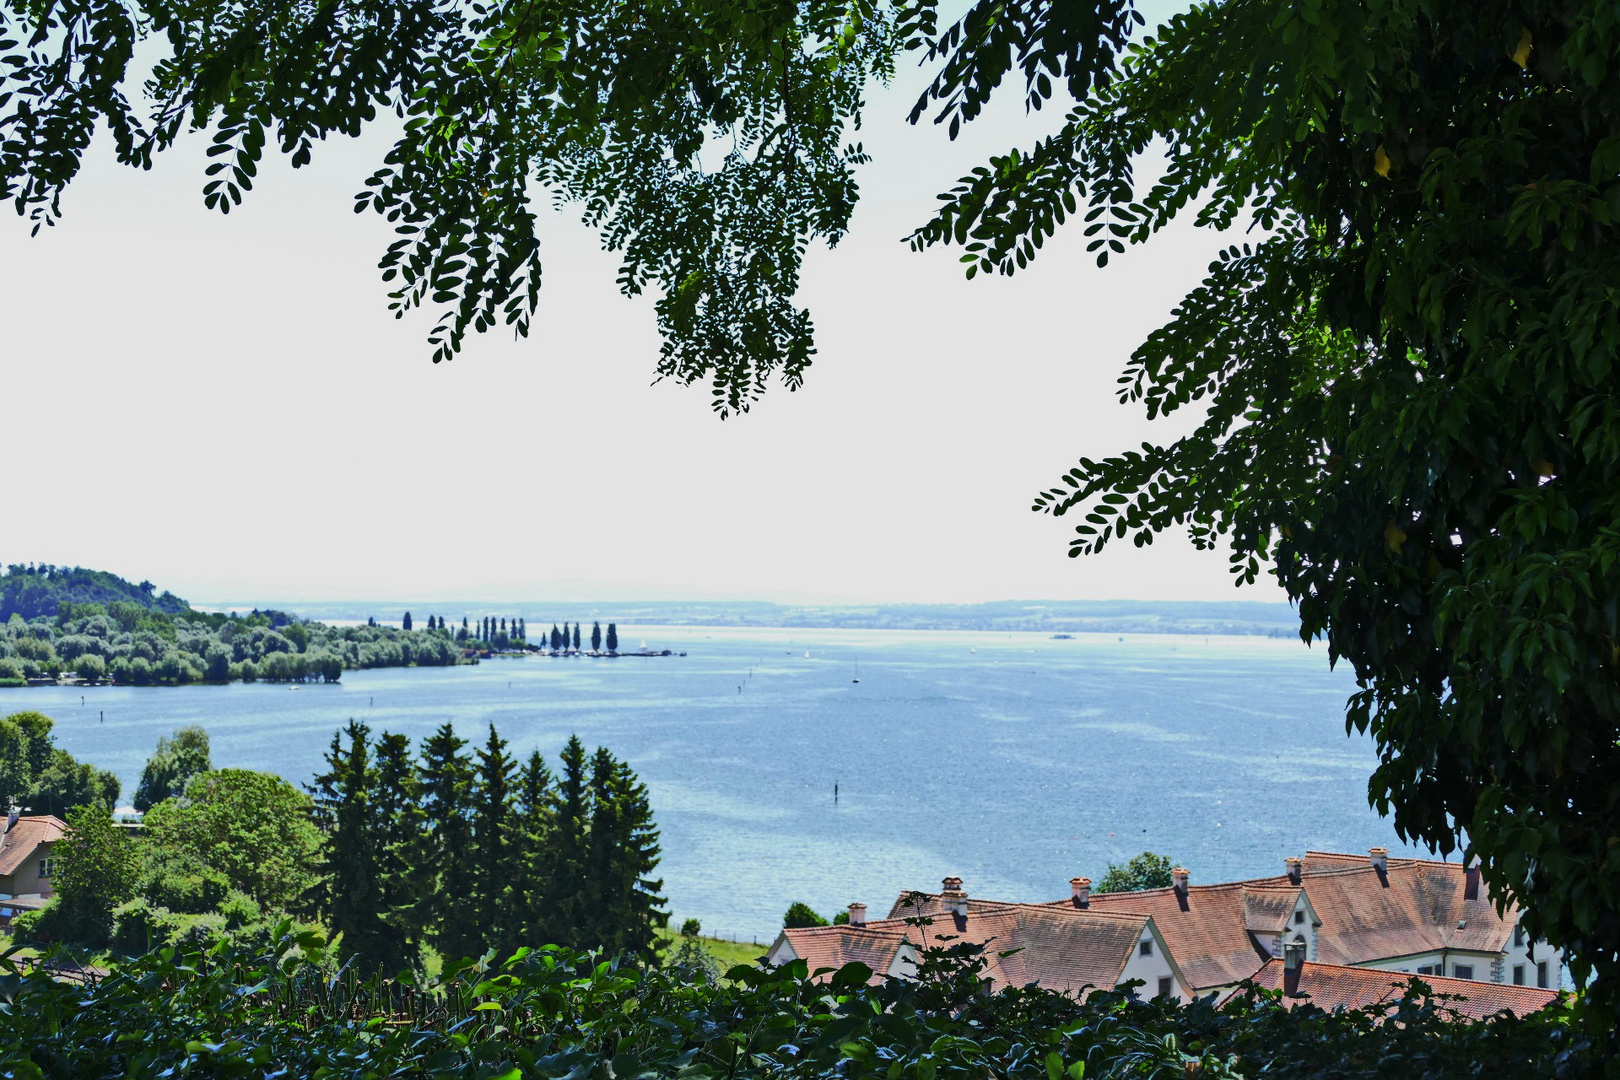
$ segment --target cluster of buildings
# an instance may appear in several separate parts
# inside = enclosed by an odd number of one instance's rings
[[[1285,1002],[1361,1008],[1401,997],[1411,975],[1421,976],[1436,992],[1459,997],[1447,1005],[1463,1016],[1481,1019],[1505,1009],[1521,1016],[1553,1001],[1562,981],[1562,954],[1524,933],[1513,904],[1498,912],[1475,868],[1458,863],[1390,857],[1386,849],[1373,847],[1366,856],[1319,852],[1289,858],[1277,877],[1195,886],[1187,869],[1177,868],[1169,888],[1094,895],[1089,878],[1072,878],[1069,897],[1045,903],[1015,903],[969,897],[960,878],[945,878],[939,892],[903,892],[883,919],[869,921],[865,904],[850,904],[848,925],[783,930],[767,955],[775,966],[803,958],[812,972],[860,960],[878,976],[912,976],[924,948],[965,943],[984,946],[985,976],[995,987],[1033,984],[1075,994],[1140,979],[1142,994],[1180,1000],[1230,994],[1246,979],[1283,992]]]
[[[984,946],[985,976],[994,987],[1029,985],[1077,994],[1140,980],[1143,994],[1181,1000],[1232,993],[1245,980],[1283,991],[1286,1002],[1358,1009],[1401,997],[1410,975],[1420,975],[1460,1015],[1478,1019],[1506,1010],[1520,1015],[1538,1010],[1556,998],[1563,976],[1561,952],[1525,934],[1513,904],[1498,911],[1475,868],[1455,863],[1392,857],[1381,847],[1363,856],[1318,852],[1288,858],[1279,876],[1195,886],[1188,870],[1178,867],[1168,888],[1096,895],[1088,878],[1071,878],[1069,897],[1039,904],[970,898],[960,878],[946,877],[939,892],[902,892],[884,919],[868,920],[866,904],[850,904],[848,925],[783,930],[766,956],[776,966],[802,958],[813,973],[858,961],[880,976],[912,976],[926,948],[964,943]],[[52,894],[53,850],[67,826],[53,815],[23,816],[13,811],[0,832],[0,927],[21,912],[40,907]]]

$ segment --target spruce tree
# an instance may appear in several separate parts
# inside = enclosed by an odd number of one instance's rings
[[[422,745],[420,765],[420,781],[426,829],[421,846],[421,865],[427,889],[418,911],[435,947],[447,960],[481,955],[480,914],[463,901],[469,876],[472,827],[469,816],[473,771],[463,740],[456,736],[449,722],[444,724]]]
[[[618,636],[616,628],[616,624],[609,622],[606,635],[606,648],[609,653],[616,653],[618,648]]]
[[[379,968],[391,974],[418,966],[422,937],[420,910],[430,887],[417,860],[420,853],[424,822],[420,787],[407,736],[383,732],[376,742],[372,788],[380,918],[385,928],[379,940]]]
[[[515,874],[510,900],[513,925],[519,929],[522,944],[535,946],[560,940],[553,928],[550,906],[553,900],[556,861],[553,837],[557,812],[553,777],[537,750],[531,754],[518,780],[510,858]]]
[[[658,894],[663,882],[647,877],[656,868],[660,852],[658,837],[645,787],[632,771],[604,748],[599,748],[593,757],[591,771],[591,821],[589,830],[584,888],[588,918],[582,943],[615,954],[632,954],[648,960],[656,959],[657,929],[667,925],[668,913],[661,908],[666,899]]]
[[[492,723],[486,745],[477,755],[477,777],[471,801],[473,830],[469,872],[464,899],[476,916],[476,924],[482,932],[479,953],[494,947],[504,958],[520,945],[509,896],[514,867],[509,857],[515,821],[513,817],[512,780],[515,764]]]
[[[593,621],[593,629],[591,633],[591,648],[593,652],[600,652],[602,643],[602,633],[600,623]]]
[[[588,919],[585,877],[588,836],[591,814],[585,750],[577,735],[572,735],[560,755],[562,771],[559,781],[551,848],[551,879],[549,883],[548,928],[555,943],[584,948],[588,943],[583,936]]]
[[[321,859],[321,884],[317,887],[316,908],[334,934],[341,934],[344,953],[354,957],[360,971],[375,971],[385,960],[387,931],[382,919],[375,811],[371,796],[372,778],[368,726],[351,719],[342,733],[335,733],[326,755],[327,771],[317,776],[308,789],[314,800],[314,819],[324,835]]]

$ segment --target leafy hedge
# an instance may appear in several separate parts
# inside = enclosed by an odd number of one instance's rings
[[[1120,991],[1094,993],[1086,1002],[1036,988],[985,993],[972,962],[926,963],[924,979],[868,985],[870,970],[850,964],[825,984],[811,983],[802,961],[773,971],[737,966],[719,986],[677,971],[617,963],[552,947],[520,952],[504,963],[460,961],[436,979],[361,982],[346,969],[333,974],[325,943],[314,933],[293,934],[285,924],[275,951],[258,956],[223,943],[206,952],[166,948],[125,964],[99,981],[83,984],[20,968],[9,953],[0,964],[0,1076],[20,1078],[319,1077],[334,1080],[413,1076],[500,1080],[721,1080],[1097,1080],[1101,1078],[1278,1077],[1373,1078],[1555,1077],[1584,1075],[1595,1058],[1561,1007],[1523,1020],[1505,1016],[1478,1025],[1455,1021],[1414,982],[1414,996],[1387,1009],[1331,1014],[1309,1007],[1287,1011],[1262,991],[1223,1005],[1144,1002]]]

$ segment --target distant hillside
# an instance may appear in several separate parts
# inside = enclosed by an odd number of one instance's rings
[[[115,574],[78,567],[62,567],[45,564],[9,564],[0,580],[0,621],[6,621],[14,614],[26,619],[57,615],[61,603],[109,605],[116,602],[129,602],[170,615],[190,613],[192,609],[187,602],[167,591],[155,595],[155,587],[149,580],[134,584]]]
[[[504,603],[435,601],[429,607],[451,613],[458,621],[463,613],[521,615],[537,623],[614,621],[621,625],[664,625],[803,628],[1135,633],[1227,634],[1293,637],[1299,630],[1298,616],[1288,604],[1247,601],[1006,601],[976,604],[788,605],[759,602],[621,602],[597,603],[516,600]],[[420,604],[333,601],[299,605],[312,616],[331,619],[398,618],[397,612]]]

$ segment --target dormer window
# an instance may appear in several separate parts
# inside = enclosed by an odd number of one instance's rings
[[[1296,925],[1303,925],[1306,920],[1306,915],[1304,909],[1298,909],[1294,912],[1293,921]]]
[[[1153,956],[1153,943],[1151,938],[1143,939],[1139,942],[1139,955],[1144,957]]]
[[[39,863],[38,877],[45,878],[51,877],[54,871],[54,859],[50,858],[42,858]]]
[[[1515,948],[1524,946],[1524,930],[1522,925],[1516,925],[1514,931],[1514,944]]]

